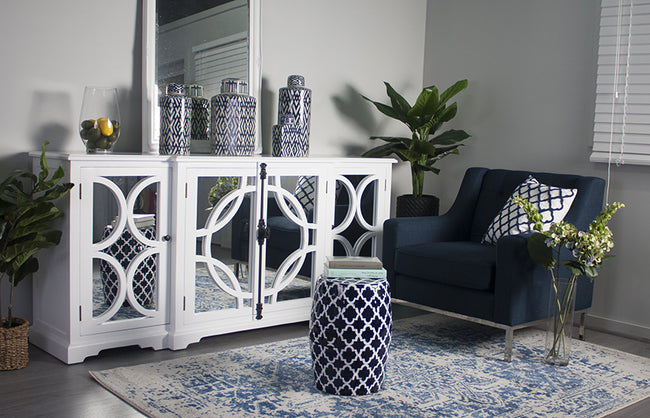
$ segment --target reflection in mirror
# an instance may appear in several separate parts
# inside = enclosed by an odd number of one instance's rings
[[[231,309],[252,308],[252,282],[247,268],[248,246],[241,246],[237,235],[233,240],[233,230],[242,230],[249,231],[250,195],[254,189],[252,177],[222,177],[197,177],[197,227],[195,279],[195,300],[194,313]]]
[[[145,317],[149,311],[157,311],[158,285],[158,252],[148,244],[157,239],[156,220],[159,182],[153,178],[133,176],[116,177],[108,176],[103,178],[106,183],[93,182],[93,243],[101,247],[101,257],[93,258],[92,272],[93,312],[94,319],[106,314],[105,320],[112,321]],[[120,213],[118,198],[127,200],[133,193],[133,207],[128,208],[130,214]],[[132,220],[137,231],[132,230],[126,221],[127,216]],[[133,289],[131,297],[126,294],[130,291],[126,287]],[[113,184],[114,188],[106,187]]]
[[[158,153],[159,123],[160,117],[158,99],[165,91],[166,85],[173,82],[187,85],[202,85],[202,97],[208,100],[220,92],[221,81],[225,78],[235,78],[248,81],[250,94],[259,98],[259,71],[258,67],[259,45],[258,37],[259,5],[257,0],[147,0],[145,10],[145,71],[143,80],[146,100],[143,118],[143,153]],[[197,139],[194,151],[203,153],[211,151],[209,145],[200,143]],[[194,88],[195,93],[201,90]]]

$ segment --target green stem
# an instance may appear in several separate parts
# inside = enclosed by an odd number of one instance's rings
[[[577,275],[572,273],[560,298],[559,291],[559,279],[553,275],[553,288],[555,296],[555,303],[553,319],[553,342],[552,346],[548,352],[545,358],[560,356],[560,351],[563,358],[567,356],[567,347],[566,326],[573,326],[569,322],[574,293],[577,282]]]

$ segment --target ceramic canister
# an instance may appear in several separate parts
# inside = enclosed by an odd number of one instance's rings
[[[303,157],[308,155],[308,143],[305,147],[306,140],[299,127],[295,125],[293,115],[282,115],[279,124],[273,126],[272,155],[274,156],[287,157]]]
[[[191,121],[191,99],[185,95],[185,89],[184,85],[176,83],[169,83],[166,88],[166,94],[160,98],[160,132],[159,153],[162,155],[189,155],[190,151]]]
[[[289,75],[287,82],[287,87],[280,88],[279,93],[278,121],[283,114],[289,114],[294,115],[295,123],[301,130],[307,149],[305,152],[308,153],[308,148],[310,133],[311,108],[312,98],[311,90],[305,87],[305,80],[303,76],[299,75]]]
[[[222,156],[248,156],[254,154],[255,148],[256,99],[248,95],[248,84],[242,80],[229,78],[222,80],[221,93],[211,98],[211,134],[214,138],[214,154]]]
[[[193,84],[186,87],[186,95],[190,97],[192,110],[191,119],[191,136],[192,148],[194,148],[194,143],[197,142],[207,144],[209,137],[209,126],[210,122],[209,115],[210,102],[207,98],[203,97],[203,86],[197,84]]]

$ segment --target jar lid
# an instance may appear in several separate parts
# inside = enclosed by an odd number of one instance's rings
[[[303,86],[305,85],[305,81],[303,76],[299,75],[291,75],[288,77],[287,84],[289,86]]]
[[[186,94],[191,97],[202,97],[203,95],[203,85],[193,84],[186,87]]]
[[[295,122],[295,120],[294,115],[290,114],[284,114],[280,116],[280,123],[281,125],[290,124],[294,124]]]
[[[248,85],[246,81],[240,79],[232,78],[227,78],[222,80],[221,87],[221,93],[226,93],[247,94],[248,92]]]
[[[166,87],[166,94],[177,94],[181,95],[185,94],[185,87],[183,84],[177,83],[168,83]]]

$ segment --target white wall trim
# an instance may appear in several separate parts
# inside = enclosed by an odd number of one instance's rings
[[[630,338],[637,339],[650,340],[650,328],[642,325],[607,318],[591,314],[588,314],[586,319],[585,326],[588,328]]]

